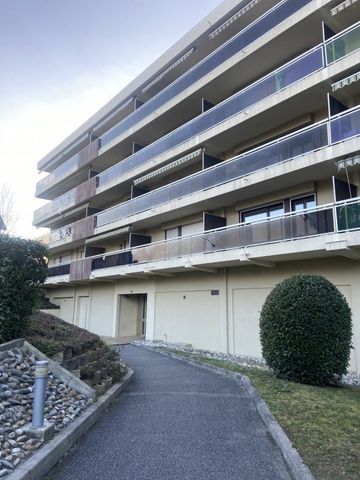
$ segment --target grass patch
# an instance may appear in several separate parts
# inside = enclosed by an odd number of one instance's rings
[[[318,480],[336,480],[340,479],[353,480],[360,480],[360,388],[354,387],[318,387],[296,383],[276,378],[270,371],[254,368],[242,367],[233,363],[178,351],[174,349],[162,348],[164,350],[194,359],[198,361],[245,374],[249,377],[261,396],[267,403],[273,414],[286,432],[293,444],[299,451],[304,461],[310,468]]]

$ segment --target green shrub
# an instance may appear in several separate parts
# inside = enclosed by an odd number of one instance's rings
[[[270,368],[272,368],[276,376],[303,383],[321,385],[334,383],[338,377],[346,373],[350,357],[352,329],[351,324],[351,311],[345,298],[333,284],[320,275],[295,275],[283,281],[274,288],[267,298],[262,309],[260,319],[260,334],[263,356]]]
[[[0,343],[14,339],[22,335],[33,309],[36,305],[42,295],[41,286],[46,279],[47,271],[47,259],[46,261],[47,250],[44,245],[36,241],[28,240],[1,234],[0,237]]]
[[[30,321],[24,333],[24,337],[37,348],[47,355],[51,357],[69,348],[75,356],[103,345],[100,338],[96,335],[75,325],[70,324],[53,315],[39,311],[35,311],[32,316]]]

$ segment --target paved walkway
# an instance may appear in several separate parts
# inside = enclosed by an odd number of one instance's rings
[[[116,405],[111,408],[47,478],[53,480],[230,480],[289,480],[290,478],[278,449],[272,442],[256,410],[244,392],[231,379],[138,347],[128,346],[122,350],[122,356],[131,368],[137,372],[132,384]]]

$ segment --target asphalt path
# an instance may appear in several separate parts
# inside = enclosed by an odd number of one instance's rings
[[[128,346],[123,349],[121,356],[136,373],[134,380],[127,390],[102,418],[81,440],[46,478],[50,480],[244,480],[290,480],[290,476],[278,449],[271,439],[251,400],[240,386],[230,378],[139,347]]]

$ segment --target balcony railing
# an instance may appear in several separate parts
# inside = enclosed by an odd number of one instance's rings
[[[351,230],[360,230],[360,199],[356,198],[330,205],[326,205],[297,212],[288,213],[280,216],[248,223],[242,223],[209,231],[203,233],[152,243],[134,248],[86,258],[80,261],[87,261],[89,277],[91,271],[106,268],[168,260],[176,258],[186,258],[194,255],[225,251],[252,246],[283,242]]]
[[[234,115],[255,104],[265,98],[289,86],[299,80],[324,67],[323,52],[322,46],[318,46],[308,52],[300,56],[281,67],[217,105],[210,110],[201,115],[159,140],[159,143],[164,142],[166,149],[172,144],[182,143],[188,139],[203,132],[228,119]],[[34,223],[38,222],[61,211],[64,207],[73,205],[75,200],[75,189],[72,189],[51,202],[36,210],[34,214]],[[98,185],[102,186],[119,175],[124,171],[126,161],[124,161],[98,175]]]
[[[319,46],[292,61],[212,108],[166,135],[122,161],[114,165],[98,175],[98,186],[101,187],[157,156],[182,144],[238,114],[247,108],[317,71],[324,67],[323,46]]]
[[[170,202],[240,178],[260,170],[317,150],[352,137],[360,135],[360,108],[356,107],[333,118],[329,121],[324,121],[274,141],[202,171],[191,175],[153,191],[96,214],[94,218],[97,227],[106,225]],[[50,233],[50,240],[49,244],[63,240],[71,241],[74,223]],[[94,217],[88,217],[89,222]]]
[[[137,263],[150,262],[194,255],[250,246],[277,242],[334,232],[333,209],[328,207],[297,213],[293,213],[263,221],[251,223],[244,223],[219,229],[201,234],[188,236],[161,242],[157,242],[147,245],[131,249],[132,259],[131,263]],[[120,254],[114,254],[116,258]]]
[[[325,47],[326,61],[328,65],[342,58],[360,48],[360,24],[356,24],[355,26],[350,27],[344,32],[340,32],[339,34],[327,41]]]
[[[360,134],[360,108],[343,114],[328,122],[322,122],[275,141],[215,166],[184,178],[175,182],[111,208],[96,215],[96,225],[101,226],[116,221],[169,202],[239,178],[250,173],[319,149],[326,146]],[[328,138],[329,124],[332,138]]]
[[[40,195],[58,183],[88,164],[97,157],[100,142],[98,138],[79,152],[58,167],[52,172],[37,183],[36,191],[36,195]]]
[[[337,220],[337,228],[339,232],[345,231],[352,230],[360,228],[360,202],[351,200],[336,206]]]
[[[155,207],[219,185],[239,178],[250,173],[315,150],[328,145],[327,124],[325,122],[283,139],[271,143],[263,147],[237,157],[232,160],[223,162],[216,166],[189,176],[104,211],[96,215],[96,223],[97,227],[137,214]]]
[[[167,102],[208,74],[213,70],[286,19],[303,7],[308,4],[312,0],[283,0],[229,40],[185,73],[130,115],[112,128],[101,137],[102,147],[115,138],[158,109]]]
[[[124,173],[131,170],[159,153],[162,148],[166,150],[184,142],[228,119],[238,113],[307,76],[323,68],[325,64],[322,44],[300,56],[215,106],[210,110],[199,116],[128,158],[108,169],[98,175],[98,185],[101,187],[113,181]],[[360,23],[329,40],[325,45],[326,54],[328,59],[327,63],[337,60],[360,47]],[[75,200],[75,190],[73,189],[53,201],[37,210],[34,215],[35,223],[55,214],[64,208],[73,204]],[[343,121],[342,125],[335,122],[331,125],[333,142],[336,142],[336,136],[340,141],[345,138],[345,134],[352,136],[351,130]],[[336,47],[341,43],[347,46],[341,49]],[[128,121],[132,115],[122,121]],[[337,52],[334,55],[328,52]],[[343,131],[337,131],[340,127]]]
[[[180,145],[222,122],[268,96],[323,68],[325,64],[323,57],[323,46],[321,45],[304,55],[298,58],[242,91],[234,95],[208,111],[185,124],[127,158],[99,174],[97,184],[101,187],[115,180],[125,173],[131,171],[155,157]],[[339,59],[355,50],[360,44],[360,24],[340,34],[325,44],[328,60],[327,64]],[[334,47],[334,44],[340,44],[341,40],[345,46],[342,50]],[[336,55],[333,60],[329,52],[336,51]]]
[[[195,136],[228,119],[252,105],[314,72],[324,67],[323,46],[318,46],[311,51],[293,61],[257,82],[222,102],[215,107],[175,130],[98,175],[98,186],[102,187],[146,162],[155,156],[184,143]],[[193,72],[199,70],[203,75],[207,72],[201,68],[204,62],[209,62],[212,66],[217,58],[222,58],[221,63],[227,59],[219,54],[224,50],[231,49],[233,55],[232,42],[239,39],[252,38],[252,33],[259,33],[261,25],[269,29],[273,26],[289,16],[311,0],[292,0],[291,7],[288,0],[284,0],[218,49],[150,100],[103,135],[100,140],[96,140],[96,149],[88,161],[96,157],[98,149],[151,113],[162,104],[176,95],[176,85],[182,85],[183,79],[192,78]],[[325,43],[326,66],[360,48],[360,25],[359,23],[340,33]],[[65,162],[37,184],[37,195],[41,195],[45,191],[78,170],[85,163],[82,159],[89,146]],[[39,214],[45,216],[59,208],[45,205]],[[282,13],[278,19],[273,18],[274,14]]]
[[[60,264],[52,267],[48,267],[47,272],[47,276],[50,277],[58,276],[62,275],[66,275],[70,273],[70,264]]]
[[[68,207],[74,204],[75,200],[75,188],[69,191],[58,197],[52,201],[37,209],[34,213],[34,224],[36,225],[37,223],[42,221],[57,213],[60,213],[63,209]]]

